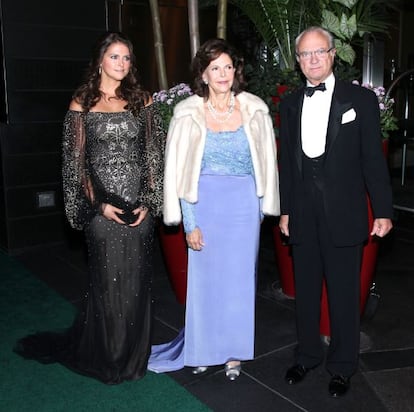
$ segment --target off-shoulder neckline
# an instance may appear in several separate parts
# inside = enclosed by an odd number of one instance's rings
[[[89,111],[87,112],[70,109],[67,111],[82,114],[94,113],[103,114],[117,114],[126,113],[130,113],[130,111],[129,110],[121,111],[108,112],[100,111]]]

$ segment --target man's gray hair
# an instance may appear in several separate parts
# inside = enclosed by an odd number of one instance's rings
[[[328,41],[330,49],[335,47],[335,43],[333,35],[327,30],[319,26],[311,26],[303,31],[296,37],[295,44],[295,48],[296,54],[298,51],[298,45],[304,35],[308,33],[315,32],[319,33],[326,37]]]

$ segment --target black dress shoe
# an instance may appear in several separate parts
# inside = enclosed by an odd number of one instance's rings
[[[309,369],[300,364],[297,364],[287,370],[285,377],[286,382],[291,385],[299,382],[303,380],[309,370]]]
[[[350,386],[350,378],[339,375],[333,375],[329,384],[329,392],[332,397],[340,397],[346,394]]]

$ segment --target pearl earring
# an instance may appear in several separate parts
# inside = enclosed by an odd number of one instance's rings
[[[205,85],[208,85],[208,80],[204,79],[203,80]]]
[[[101,75],[102,71],[102,66],[100,65],[98,69],[98,74]]]

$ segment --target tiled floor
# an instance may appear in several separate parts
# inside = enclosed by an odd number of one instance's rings
[[[194,377],[188,368],[169,374],[214,411],[273,411],[288,412],[292,411],[401,412],[414,411],[414,213],[397,211],[395,231],[381,244],[375,280],[380,297],[371,316],[364,316],[361,332],[361,351],[359,372],[353,377],[350,391],[343,399],[331,399],[327,390],[329,376],[322,366],[311,372],[305,381],[296,386],[288,386],[283,379],[286,368],[291,365],[296,341],[294,315],[295,302],[281,293],[275,262],[271,229],[272,221],[267,221],[263,226],[258,275],[256,343],[256,357],[254,361],[244,363],[241,377],[233,382],[226,381],[222,367],[210,368],[203,376]],[[72,302],[77,303],[80,286],[85,280],[86,265],[82,236],[73,233],[67,244],[24,253],[18,257],[34,273]],[[175,301],[160,253],[157,248],[154,283],[155,322],[154,339],[156,343],[171,339],[183,325],[184,308]],[[223,299],[231,295],[231,291],[223,291]]]

